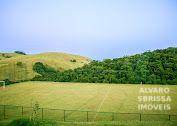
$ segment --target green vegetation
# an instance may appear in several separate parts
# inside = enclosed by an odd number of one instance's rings
[[[40,120],[34,121],[29,119],[23,118],[19,119],[16,119],[10,122],[11,123],[7,122],[5,122],[7,123],[3,125],[6,126],[60,126],[56,124],[58,123],[55,122],[49,121],[44,121]]]
[[[44,126],[57,125],[62,125],[66,126],[75,125],[101,126],[106,125],[139,126],[177,126],[176,116],[171,116],[171,121],[168,120],[169,115],[177,115],[177,102],[176,98],[177,88],[177,48],[168,48],[161,50],[156,50],[152,52],[148,51],[144,53],[115,59],[106,59],[102,61],[91,61],[87,58],[74,55],[59,53],[47,53],[35,55],[23,55],[15,53],[11,54],[3,53],[0,54],[0,80],[5,80],[6,84],[10,84],[16,82],[20,82],[0,89],[0,105],[11,105],[28,106],[23,108],[23,118],[29,118],[33,113],[38,113],[34,116],[37,122],[35,125],[39,124]],[[150,111],[144,110],[142,111],[138,110],[138,96],[140,95],[139,90],[141,87],[152,88],[166,87],[170,88],[170,93],[167,95],[171,96],[172,101],[170,102],[171,110],[148,110]],[[0,121],[4,116],[10,119],[22,118],[22,107],[7,107],[5,111],[7,115],[3,116],[3,106],[0,106]],[[21,125],[33,125],[33,121],[26,119],[19,119],[21,120],[16,120],[10,123],[9,126]],[[135,115],[123,114],[119,113],[142,113],[142,121],[137,121],[132,119],[139,119],[139,114]],[[163,114],[168,114],[164,116],[158,115],[151,116],[143,115],[144,114],[156,114],[154,113]],[[109,122],[112,118],[112,112],[120,114],[113,115],[116,121]],[[67,122],[63,122],[63,116],[64,110],[65,108],[66,120]],[[35,112],[33,112],[34,103],[38,103]],[[37,81],[22,82],[21,81],[32,79]],[[88,118],[89,122],[85,122],[87,119],[87,111],[89,111]],[[53,123],[53,121],[62,121],[62,122]],[[161,100],[158,104],[164,104]],[[140,83],[146,84],[141,86]],[[41,116],[42,110],[44,115]],[[7,124],[0,123],[5,126]],[[154,93],[154,96],[159,95]],[[149,103],[154,104],[154,101]],[[45,82],[47,81],[54,81],[52,82]],[[83,83],[76,83],[78,82],[85,82]],[[100,84],[102,83],[108,83],[106,84]],[[78,111],[72,111],[74,110],[80,110]],[[42,116],[44,120],[41,120]],[[152,121],[154,120],[160,120],[158,121]]]
[[[137,121],[125,121],[109,122],[88,122],[90,123],[84,122],[80,123],[76,122],[72,123],[74,122],[61,122],[57,123],[58,125],[58,126],[62,125],[60,126],[176,126],[177,122],[173,122],[157,121],[152,121],[148,120],[150,121],[141,121],[143,122]]]
[[[76,61],[75,59],[73,59],[69,61],[73,62],[77,62]]]
[[[9,126],[38,126],[40,125],[36,124],[28,119],[16,119],[18,120],[14,120],[9,124],[7,125]]]
[[[38,63],[34,65],[34,70],[40,74],[36,76],[33,80],[49,81],[66,82],[78,82],[101,83],[134,83],[141,84],[139,83],[148,84],[177,84],[177,48],[169,48],[161,50],[156,50],[152,52],[148,51],[142,54],[139,54],[131,56],[127,56],[122,58],[112,59],[107,59],[101,62],[99,61],[93,61],[89,64],[84,65],[82,68],[77,68],[73,70],[59,71],[55,70],[48,66],[43,65]]]
[[[21,54],[22,55],[26,55],[26,53],[22,51],[14,51],[14,53]]]
[[[0,95],[1,99],[0,104],[27,106],[28,107],[23,107],[23,117],[29,118],[32,114],[33,109],[29,108],[37,102],[41,108],[43,108],[43,120],[59,121],[63,121],[63,109],[67,109],[66,113],[66,122],[58,122],[57,125],[61,125],[68,126],[73,125],[86,126],[84,125],[93,126],[113,125],[134,126],[150,126],[148,125],[157,126],[175,126],[177,123],[176,121],[177,117],[171,117],[172,121],[168,121],[168,115],[162,116],[158,115],[146,116],[147,115],[142,116],[142,122],[138,121],[139,117],[138,115],[121,114],[114,116],[115,121],[111,122],[107,121],[112,119],[112,113],[95,113],[98,112],[105,112],[128,113],[137,113],[152,114],[156,113],[163,114],[177,114],[177,103],[176,99],[177,85],[144,85],[142,87],[151,88],[155,87],[157,88],[162,87],[166,87],[170,88],[170,95],[172,99],[170,103],[171,107],[171,110],[167,110],[161,111],[157,110],[145,111],[139,111],[137,105],[138,107],[138,102],[139,90],[142,86],[142,85],[122,84],[117,85],[115,84],[90,84],[52,82],[24,82],[7,86],[6,88],[1,90]],[[6,107],[6,117],[9,119],[15,119],[21,117],[21,107]],[[86,123],[87,117],[86,119],[87,113],[82,110],[94,111],[89,113],[89,123]],[[38,115],[36,119],[41,120],[41,109],[38,109]],[[3,105],[0,108],[0,114],[3,114]],[[158,102],[159,105],[164,102]],[[3,118],[3,115],[0,115],[1,119]],[[74,110],[81,110],[79,111],[72,111]],[[152,95],[158,95],[157,93]],[[48,109],[52,107],[54,109]],[[99,120],[105,120],[103,122]],[[130,120],[127,122],[126,120]],[[46,125],[50,125],[50,123]],[[153,121],[158,120],[160,121]]]
[[[92,111],[111,112],[118,112],[127,113],[125,112],[135,113],[140,112],[137,107],[138,103],[139,90],[142,86],[142,85],[124,84],[94,84],[88,83],[90,84],[84,83],[85,84],[79,83],[75,83],[53,82],[36,82],[30,81],[32,82],[26,82],[18,83],[11,85],[7,86],[5,89],[0,91],[0,98],[1,96],[0,104],[13,105],[27,106],[31,107],[32,103],[38,102],[40,107],[45,108],[67,109],[68,110],[88,110]],[[172,99],[171,103],[171,111],[143,111],[146,113],[166,113],[177,114],[177,102],[176,98],[177,86],[175,85],[143,85],[145,87],[170,87],[170,95]],[[158,95],[157,93],[153,95]]]
[[[7,79],[14,82],[18,82],[32,79],[35,75],[39,75],[37,73],[33,71],[33,66],[36,62],[40,62],[55,69],[56,70],[65,71],[63,70],[74,69],[80,67],[81,67],[85,64],[88,64],[90,61],[90,59],[81,56],[68,54],[62,53],[45,53],[33,55],[24,55],[17,53],[0,53],[0,80],[4,80]],[[74,59],[78,62],[74,63],[69,60],[73,60]],[[10,57],[8,58],[5,57]]]
[[[109,122],[58,122],[44,121],[40,121],[40,126],[176,126],[177,124],[177,122],[173,122],[159,121],[152,121],[148,120],[150,121],[141,121],[143,122],[135,121],[125,121]],[[12,122],[19,121],[23,120],[21,119],[17,119],[19,120],[15,120],[11,122],[9,124],[9,120],[8,122],[1,122],[0,120],[0,125],[3,126],[21,126],[19,125],[11,125],[13,124]],[[26,125],[22,125],[24,126],[28,126],[31,122],[30,122]],[[22,119],[24,120],[26,119]]]

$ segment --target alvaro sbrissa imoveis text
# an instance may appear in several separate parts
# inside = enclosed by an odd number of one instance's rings
[[[140,87],[139,91],[138,100],[138,110],[147,110],[152,111],[156,110],[165,111],[171,110],[170,102],[172,101],[170,94],[170,88],[166,87],[154,87],[152,88],[148,87],[142,87],[144,86]]]

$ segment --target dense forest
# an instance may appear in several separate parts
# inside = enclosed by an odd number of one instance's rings
[[[110,59],[106,59],[102,61],[93,61],[90,63],[80,68],[79,68],[72,70],[61,71],[57,71],[54,69],[39,62],[34,65],[33,70],[40,74],[36,76],[33,80],[47,81],[66,82],[78,82],[101,83],[122,83],[141,84],[139,83],[148,84],[177,84],[177,48],[173,47],[170,47],[166,49],[160,49],[153,51],[148,51],[141,54],[137,54],[132,56],[127,56],[120,58]]]

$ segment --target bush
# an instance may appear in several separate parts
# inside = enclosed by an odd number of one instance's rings
[[[33,70],[38,73],[42,75],[45,73],[46,69],[47,68],[43,65],[44,64],[40,62],[36,62],[33,67]]]
[[[22,67],[23,65],[23,63],[21,62],[17,62],[16,64],[18,67]]]
[[[19,83],[15,81],[11,81],[8,79],[3,80],[5,81],[5,85],[10,85],[15,83]]]
[[[11,58],[12,56],[7,55],[3,53],[2,52],[2,57],[7,58]]]
[[[22,55],[26,55],[26,53],[22,51],[14,51],[14,53],[21,54]]]
[[[3,80],[5,81],[5,85],[10,85],[11,83],[12,82],[8,79]]]
[[[11,58],[13,56],[7,56],[9,55],[5,56],[5,58]]]
[[[76,59],[71,59],[73,60],[69,60],[72,62],[76,62]]]
[[[31,121],[27,119],[16,119],[18,120],[14,120],[8,125],[6,126],[38,126],[36,125]]]

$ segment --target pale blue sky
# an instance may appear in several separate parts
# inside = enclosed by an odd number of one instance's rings
[[[171,46],[177,46],[177,0],[0,0],[0,51],[9,52],[16,50],[21,50],[28,53],[53,52],[65,52],[83,55],[95,59],[113,58],[143,52],[147,50],[153,50],[159,48],[165,48]]]

